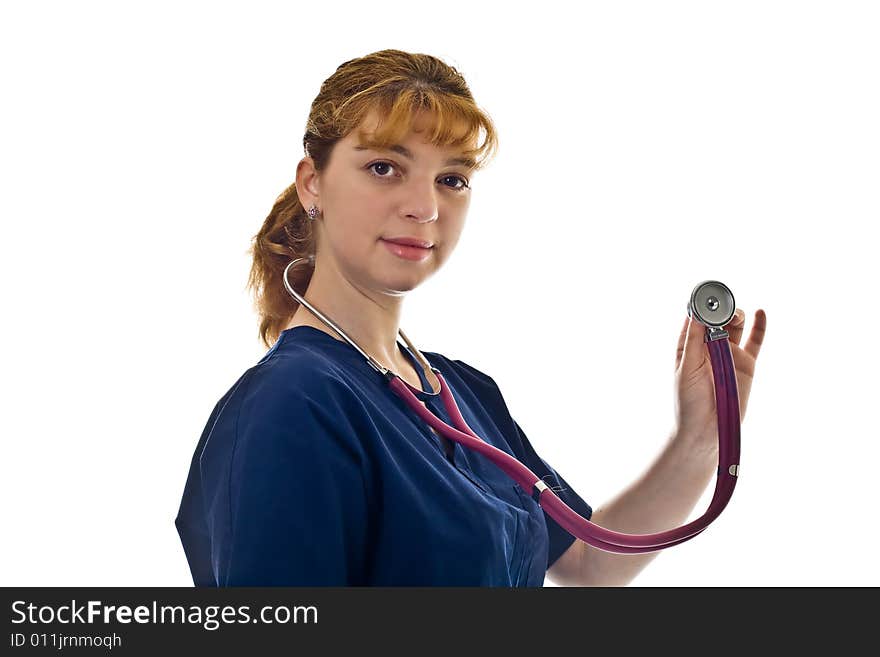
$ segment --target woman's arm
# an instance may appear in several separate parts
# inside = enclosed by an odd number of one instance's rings
[[[590,521],[606,529],[631,534],[650,534],[674,529],[684,524],[716,472],[718,463],[717,442],[712,450],[705,447],[710,441],[673,433],[664,448],[645,472],[637,480],[608,503],[594,512]],[[637,554],[622,554],[606,552],[577,539],[547,572],[553,582],[563,586],[624,586],[630,583],[660,551]]]

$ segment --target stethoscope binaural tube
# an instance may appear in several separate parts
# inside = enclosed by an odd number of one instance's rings
[[[707,327],[705,341],[708,347],[713,373],[718,421],[719,459],[715,491],[707,510],[700,518],[673,530],[651,534],[627,534],[608,530],[588,520],[570,508],[539,478],[528,468],[511,455],[485,442],[470,429],[460,412],[440,371],[431,365],[400,329],[400,334],[423,366],[432,370],[440,383],[440,393],[424,393],[438,395],[456,427],[451,427],[437,417],[418,400],[411,385],[370,357],[333,322],[292,289],[287,280],[287,273],[291,266],[306,258],[297,258],[287,265],[282,278],[287,291],[362,354],[371,366],[384,376],[392,390],[420,417],[443,436],[479,453],[491,460],[526,491],[535,490],[538,504],[566,531],[593,547],[613,553],[644,553],[658,551],[689,540],[703,531],[723,510],[731,498],[738,477],[740,452],[740,416],[736,377],[727,333],[722,327],[730,321],[735,311],[735,301],[728,287],[717,281],[704,281],[694,288],[687,308],[688,314]]]

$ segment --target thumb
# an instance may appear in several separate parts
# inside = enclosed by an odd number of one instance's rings
[[[692,316],[688,318],[683,360],[684,366],[688,369],[695,368],[705,357],[705,349],[704,345],[706,330],[704,326]]]

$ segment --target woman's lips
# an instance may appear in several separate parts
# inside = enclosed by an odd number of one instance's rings
[[[398,256],[407,260],[417,261],[425,259],[430,255],[432,248],[424,248],[404,245],[388,241],[380,238],[383,243],[389,251]]]

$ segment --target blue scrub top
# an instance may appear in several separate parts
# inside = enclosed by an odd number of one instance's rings
[[[247,370],[217,403],[197,444],[175,524],[196,586],[543,586],[546,570],[575,541],[527,493],[489,459],[456,443],[451,461],[436,436],[351,345],[309,325],[285,329],[262,359]],[[537,454],[520,426],[513,420],[494,380],[465,362],[422,351],[430,364],[441,372],[470,428],[482,439],[522,461],[576,512],[589,520],[593,509]],[[423,392],[415,394],[442,420],[454,427],[439,398]],[[419,373],[423,390],[432,390],[414,355],[400,340],[397,345]]]

